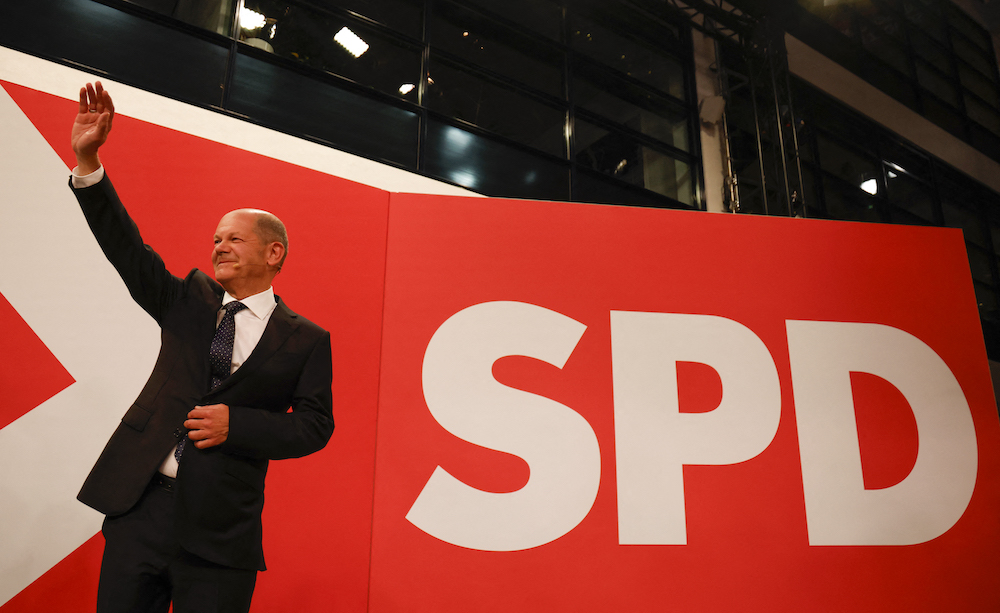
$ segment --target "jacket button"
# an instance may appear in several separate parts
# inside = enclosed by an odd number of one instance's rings
[[[182,438],[183,434],[183,433],[180,428],[178,428],[174,430],[173,435],[178,439]]]

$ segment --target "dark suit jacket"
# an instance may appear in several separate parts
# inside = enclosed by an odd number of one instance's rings
[[[110,516],[126,513],[136,503],[166,456],[186,432],[182,425],[193,406],[221,403],[230,406],[230,432],[222,445],[202,450],[188,442],[178,471],[175,498],[176,526],[181,547],[207,560],[235,568],[264,570],[261,537],[264,480],[269,460],[303,456],[323,448],[333,432],[331,384],[332,380],[330,334],[287,308],[280,298],[256,348],[241,367],[214,390],[210,391],[209,352],[224,291],[220,285],[196,268],[183,279],[170,275],[160,257],[144,243],[106,176],[98,185],[74,190],[89,225],[107,257],[121,275],[134,299],[161,327],[161,350],[150,378],[109,441],[78,495],[80,501]]]

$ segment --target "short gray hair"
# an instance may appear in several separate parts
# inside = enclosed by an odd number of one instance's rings
[[[282,244],[284,248],[284,255],[276,267],[280,270],[288,253],[288,238],[286,228],[282,221],[277,217],[271,213],[264,211],[258,211],[256,216],[254,230],[260,240],[267,245],[277,241]]]

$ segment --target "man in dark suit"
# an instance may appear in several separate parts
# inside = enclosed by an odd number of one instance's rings
[[[161,349],[150,379],[116,430],[82,488],[78,499],[107,515],[103,528],[106,544],[98,593],[98,612],[165,612],[172,601],[175,613],[194,611],[248,611],[258,569],[264,570],[261,536],[264,478],[269,460],[303,456],[323,448],[333,432],[330,333],[289,310],[273,293],[271,283],[283,264],[289,246],[283,224],[268,212],[243,209],[225,214],[216,231],[212,259],[215,281],[195,268],[183,279],[169,273],[158,255],[145,244],[107,178],[97,153],[110,134],[114,114],[113,101],[101,85],[88,85],[80,91],[79,111],[72,132],[72,145],[78,161],[70,183],[96,239],[136,300],[161,326]]]

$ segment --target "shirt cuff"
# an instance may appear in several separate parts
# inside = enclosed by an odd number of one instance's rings
[[[85,188],[100,182],[104,177],[105,173],[103,165],[90,174],[81,176],[77,174],[77,168],[72,169],[72,184],[74,188]]]

